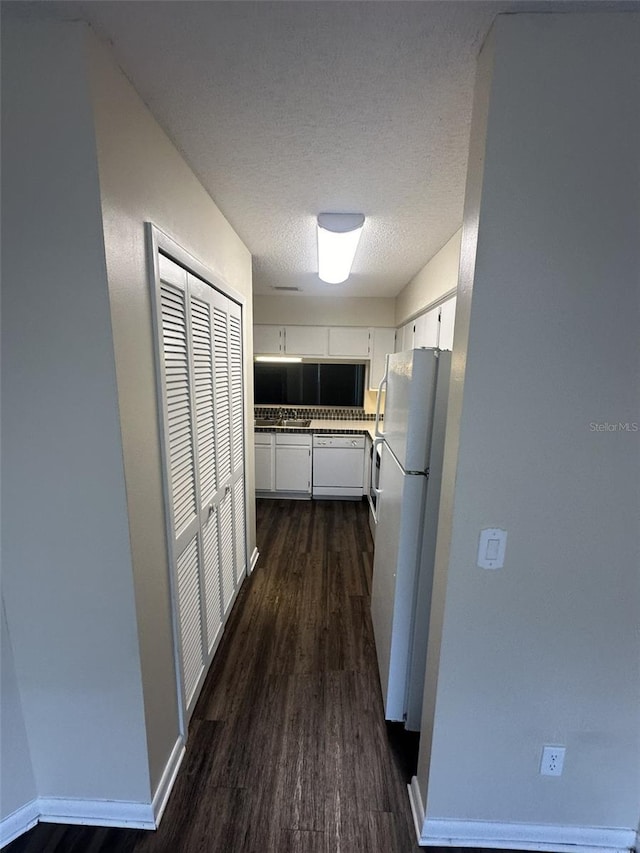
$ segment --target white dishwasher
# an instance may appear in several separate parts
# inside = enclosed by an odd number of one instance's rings
[[[330,498],[357,499],[363,496],[364,464],[364,451],[365,441],[364,436],[358,435],[330,434],[313,434],[313,459],[312,494],[314,498]]]

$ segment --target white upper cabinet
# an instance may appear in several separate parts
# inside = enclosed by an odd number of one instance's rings
[[[328,358],[338,360],[350,359],[370,360],[369,388],[376,388],[384,370],[384,358],[387,352],[394,352],[395,329],[382,327],[334,327],[305,325],[295,325],[281,326],[262,324],[254,325],[253,347],[255,355],[290,355],[311,358]]]
[[[328,332],[327,327],[317,326],[284,326],[284,353],[292,355],[325,357],[327,355],[328,343]]]
[[[281,354],[283,351],[283,327],[271,325],[255,325],[253,328],[253,348],[255,353],[260,354]]]
[[[413,348],[430,347],[438,347],[439,321],[439,306],[426,312],[415,319],[414,324],[414,333]]]
[[[438,345],[440,349],[447,350],[452,350],[453,344],[454,329],[456,305],[456,298],[455,296],[445,302],[440,307],[440,329]]]
[[[392,328],[371,328],[369,383],[370,390],[377,390],[384,373],[386,354],[394,352],[395,338],[395,330]]]
[[[363,327],[331,327],[328,331],[328,338],[329,344],[328,353],[329,357],[369,358],[370,354],[370,332],[369,328]]]
[[[396,335],[396,351],[406,351],[414,348],[429,347],[437,347],[444,350],[452,350],[456,303],[455,295],[440,305],[425,312],[403,326],[398,328]]]
[[[395,349],[398,352],[403,352],[412,349],[414,345],[414,320],[397,329]]]
[[[282,326],[259,324],[253,327],[254,354],[279,355],[283,354],[305,356],[326,357],[328,348],[328,329],[324,326],[300,326],[296,325]]]

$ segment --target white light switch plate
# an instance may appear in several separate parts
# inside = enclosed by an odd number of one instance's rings
[[[498,569],[504,566],[505,553],[506,549],[507,531],[503,529],[495,528],[490,528],[481,530],[479,541],[477,565],[481,568],[490,569]]]

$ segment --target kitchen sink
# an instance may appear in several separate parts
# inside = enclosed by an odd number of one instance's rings
[[[290,418],[288,419],[283,419],[278,422],[278,425],[284,427],[291,427],[306,428],[310,426],[311,420],[309,419],[300,419]]]
[[[255,427],[278,427],[301,428],[309,428],[311,421],[310,419],[283,418],[255,418]]]

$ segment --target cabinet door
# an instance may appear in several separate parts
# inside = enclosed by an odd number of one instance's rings
[[[407,351],[413,348],[414,326],[414,322],[411,321],[398,329],[396,337],[396,351],[401,352]]]
[[[255,444],[255,485],[256,491],[273,491],[274,487],[273,446],[272,440],[267,444],[260,442]]]
[[[456,305],[456,298],[455,296],[441,304],[439,341],[438,345],[440,349],[447,350],[452,350],[453,346],[455,317]]]
[[[413,345],[415,348],[426,347],[438,347],[439,321],[439,307],[428,311],[416,318],[414,322],[414,328],[415,328]]]
[[[305,356],[317,356],[321,357],[327,355],[327,344],[328,332],[327,327],[313,326],[286,326],[284,329],[284,350],[287,354]]]
[[[394,352],[395,340],[395,330],[392,328],[375,328],[371,330],[371,345],[369,379],[369,388],[376,391],[384,374],[386,354]]]
[[[275,479],[276,491],[311,493],[311,451],[309,447],[299,446],[276,445],[275,458]]]
[[[329,348],[327,354],[331,357],[357,357],[368,358],[370,353],[370,329],[361,327],[330,327],[328,331]]]
[[[283,350],[283,328],[280,326],[266,325],[254,325],[253,330],[253,348],[255,354],[280,354]]]

